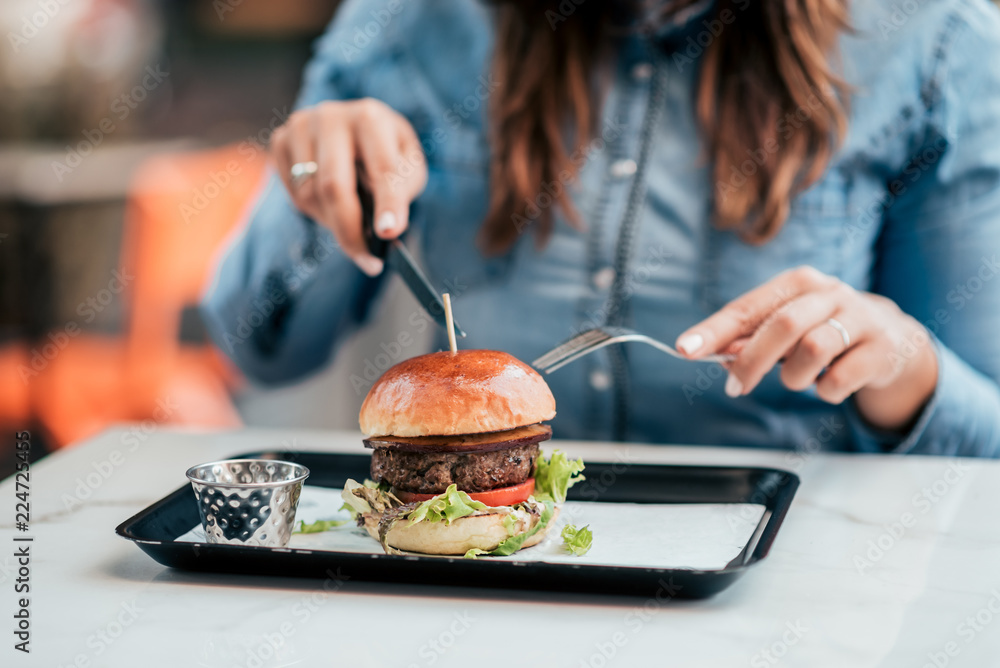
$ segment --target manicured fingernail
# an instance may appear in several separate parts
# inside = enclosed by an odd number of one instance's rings
[[[699,334],[688,334],[679,339],[676,346],[683,352],[690,355],[698,351],[704,345],[704,338]]]
[[[397,221],[396,215],[393,212],[387,211],[380,215],[375,224],[375,230],[377,234],[381,235],[390,231],[395,228]]]
[[[384,264],[383,260],[370,256],[364,255],[356,258],[356,263],[363,272],[369,276],[373,277],[379,275],[383,270]]]
[[[727,379],[724,390],[726,395],[734,398],[740,396],[743,392],[743,384],[736,376],[730,373]]]

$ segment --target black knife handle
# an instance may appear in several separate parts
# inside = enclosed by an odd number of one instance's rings
[[[384,258],[388,248],[388,242],[378,237],[375,232],[374,227],[374,201],[371,193],[359,179],[357,187],[357,191],[361,207],[363,237],[369,252],[374,256],[378,258]]]

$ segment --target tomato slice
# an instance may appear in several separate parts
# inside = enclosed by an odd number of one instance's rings
[[[476,493],[468,493],[471,498],[492,507],[509,506],[525,501],[533,494],[535,487],[535,480],[532,476],[523,482],[519,484]],[[437,496],[437,494],[430,494],[414,493],[391,488],[392,493],[405,503],[422,502]]]

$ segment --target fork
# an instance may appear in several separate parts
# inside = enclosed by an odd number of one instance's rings
[[[533,366],[548,374],[588,354],[615,343],[632,342],[640,342],[648,344],[673,357],[689,361],[722,363],[735,360],[735,355],[714,354],[692,359],[684,356],[671,346],[629,328],[604,326],[586,330],[564,342],[532,362]]]

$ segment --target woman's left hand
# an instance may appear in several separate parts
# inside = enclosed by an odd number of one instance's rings
[[[749,394],[775,365],[782,361],[780,379],[787,388],[800,392],[815,384],[819,398],[836,405],[853,395],[859,412],[873,426],[889,430],[906,430],[935,391],[938,372],[937,358],[926,329],[888,298],[855,290],[840,280],[808,267],[800,267],[783,273],[734,300],[708,318],[683,333],[677,340],[677,348],[691,358],[724,351],[737,356],[728,366],[729,374],[724,391],[730,396]]]

